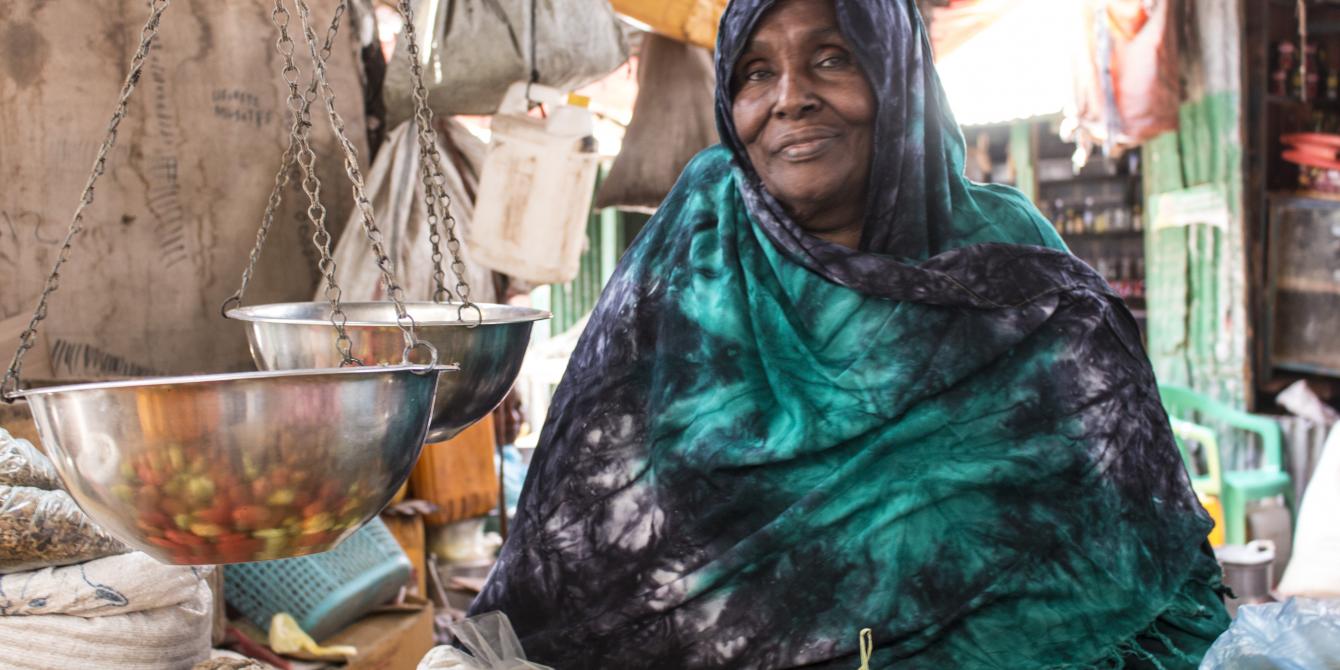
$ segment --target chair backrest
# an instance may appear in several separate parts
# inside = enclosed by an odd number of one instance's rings
[[[1262,415],[1255,415],[1237,409],[1184,387],[1160,383],[1159,387],[1163,404],[1170,416],[1202,425],[1223,425],[1259,436],[1262,449],[1261,467],[1267,470],[1280,470],[1282,462],[1282,435],[1280,425],[1272,418]]]
[[[1174,435],[1188,472],[1195,476],[1198,469],[1189,443],[1195,443],[1200,445],[1205,455],[1206,475],[1209,484],[1201,492],[1212,495],[1219,496],[1222,489],[1222,471],[1219,444],[1214,431],[1205,426],[1182,420],[1174,417],[1170,417]]]

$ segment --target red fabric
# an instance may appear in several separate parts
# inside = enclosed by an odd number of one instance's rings
[[[1021,4],[1023,0],[950,0],[948,6],[935,8],[930,25],[931,38],[936,58],[942,58],[967,42],[1000,19],[1005,14]]]
[[[1076,70],[1076,114],[1080,132],[1087,140],[1113,149],[1138,145],[1168,131],[1177,130],[1181,93],[1179,66],[1180,43],[1177,22],[1180,0],[1084,0],[1081,25],[1085,35]],[[1105,56],[1110,60],[1110,76],[1106,76],[1102,67]],[[1103,52],[1104,30],[1109,47]]]

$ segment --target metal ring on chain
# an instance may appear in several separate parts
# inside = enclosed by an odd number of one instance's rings
[[[426,374],[438,366],[439,360],[439,353],[436,347],[430,342],[426,340],[419,340],[405,348],[402,354],[402,365],[406,366],[419,365],[412,362],[411,357],[415,350],[421,348],[425,349],[429,352],[430,358],[429,362],[424,366],[423,370],[414,370],[419,374]]]
[[[473,303],[464,303],[458,307],[458,321],[465,322],[464,312],[468,309],[473,309],[476,313],[477,318],[474,323],[467,326],[467,328],[476,328],[482,325],[483,319],[482,309],[477,305]]]
[[[163,14],[171,0],[152,0],[149,5],[150,14],[142,29],[138,47],[132,58],[130,69],[124,81],[105,136],[99,150],[55,262],[48,276],[34,313],[27,326],[20,336],[20,343],[0,386],[0,399],[7,403],[14,403],[13,394],[20,390],[23,357],[34,347],[39,324],[46,318],[49,300],[59,287],[60,271],[70,255],[75,238],[83,229],[81,225],[85,209],[93,202],[96,182],[105,171],[107,159],[115,142],[119,125],[128,113],[128,101],[138,82],[158,31]]]

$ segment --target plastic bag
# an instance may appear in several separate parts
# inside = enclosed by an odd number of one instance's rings
[[[1204,658],[1200,667],[1204,670],[1225,668],[1259,670],[1305,670],[1340,667],[1340,602],[1302,599],[1291,599],[1285,602],[1242,607],[1231,627],[1215,643]]]
[[[48,459],[26,440],[14,438],[4,429],[0,427],[0,485],[31,487],[49,490],[61,489],[59,477]]]
[[[28,571],[46,567],[73,564],[127,552],[125,546],[92,523],[65,491],[49,491],[32,487],[0,486],[0,574]]]
[[[459,642],[465,646],[469,653],[447,646],[437,647],[431,650],[419,664],[418,670],[553,670],[549,667],[529,662],[507,616],[500,612],[491,612],[449,625],[449,629]]]
[[[540,83],[567,91],[597,80],[621,66],[629,56],[624,29],[606,0],[421,0],[415,4],[415,28],[422,42],[432,41],[419,47],[424,79],[429,91],[429,104],[437,114],[494,114],[512,82],[531,80],[531,43],[535,44],[535,67]],[[384,91],[389,123],[393,126],[413,116],[414,102],[407,48],[397,48],[388,67]],[[532,43],[532,10],[535,17],[536,35]]]
[[[719,141],[714,114],[715,74],[710,51],[653,34],[646,37],[639,62],[639,90],[632,118],[620,152],[596,195],[596,208],[617,207],[655,210],[672,189],[683,169],[697,153]]]

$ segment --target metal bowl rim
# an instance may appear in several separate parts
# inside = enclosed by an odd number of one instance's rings
[[[330,325],[329,319],[279,316],[269,316],[262,312],[316,305],[326,306],[326,303],[308,302],[292,302],[257,305],[234,308],[227,311],[225,316],[230,319],[248,322],[302,325]],[[478,325],[502,325],[518,323],[530,323],[552,318],[552,312],[533,308],[491,303],[476,303],[483,307],[491,307],[514,313],[514,317],[483,319]],[[458,326],[469,327],[476,323],[469,320],[426,320],[415,317],[415,323],[419,326]],[[350,318],[345,325],[361,327],[397,327],[394,320],[376,321],[364,319]],[[364,301],[360,302],[342,302],[340,306],[354,309],[375,306],[392,306],[388,301]],[[449,304],[420,301],[403,303],[409,308],[420,307],[442,308],[454,306]]]
[[[420,375],[428,368],[424,365],[391,365],[341,368],[325,368],[230,373],[148,378],[99,382],[21,390],[12,394],[13,398],[30,398],[72,392],[107,390],[175,385],[201,385],[299,377],[325,377],[367,375],[405,372]],[[460,367],[453,365],[434,365],[432,371],[438,373],[459,371]]]

